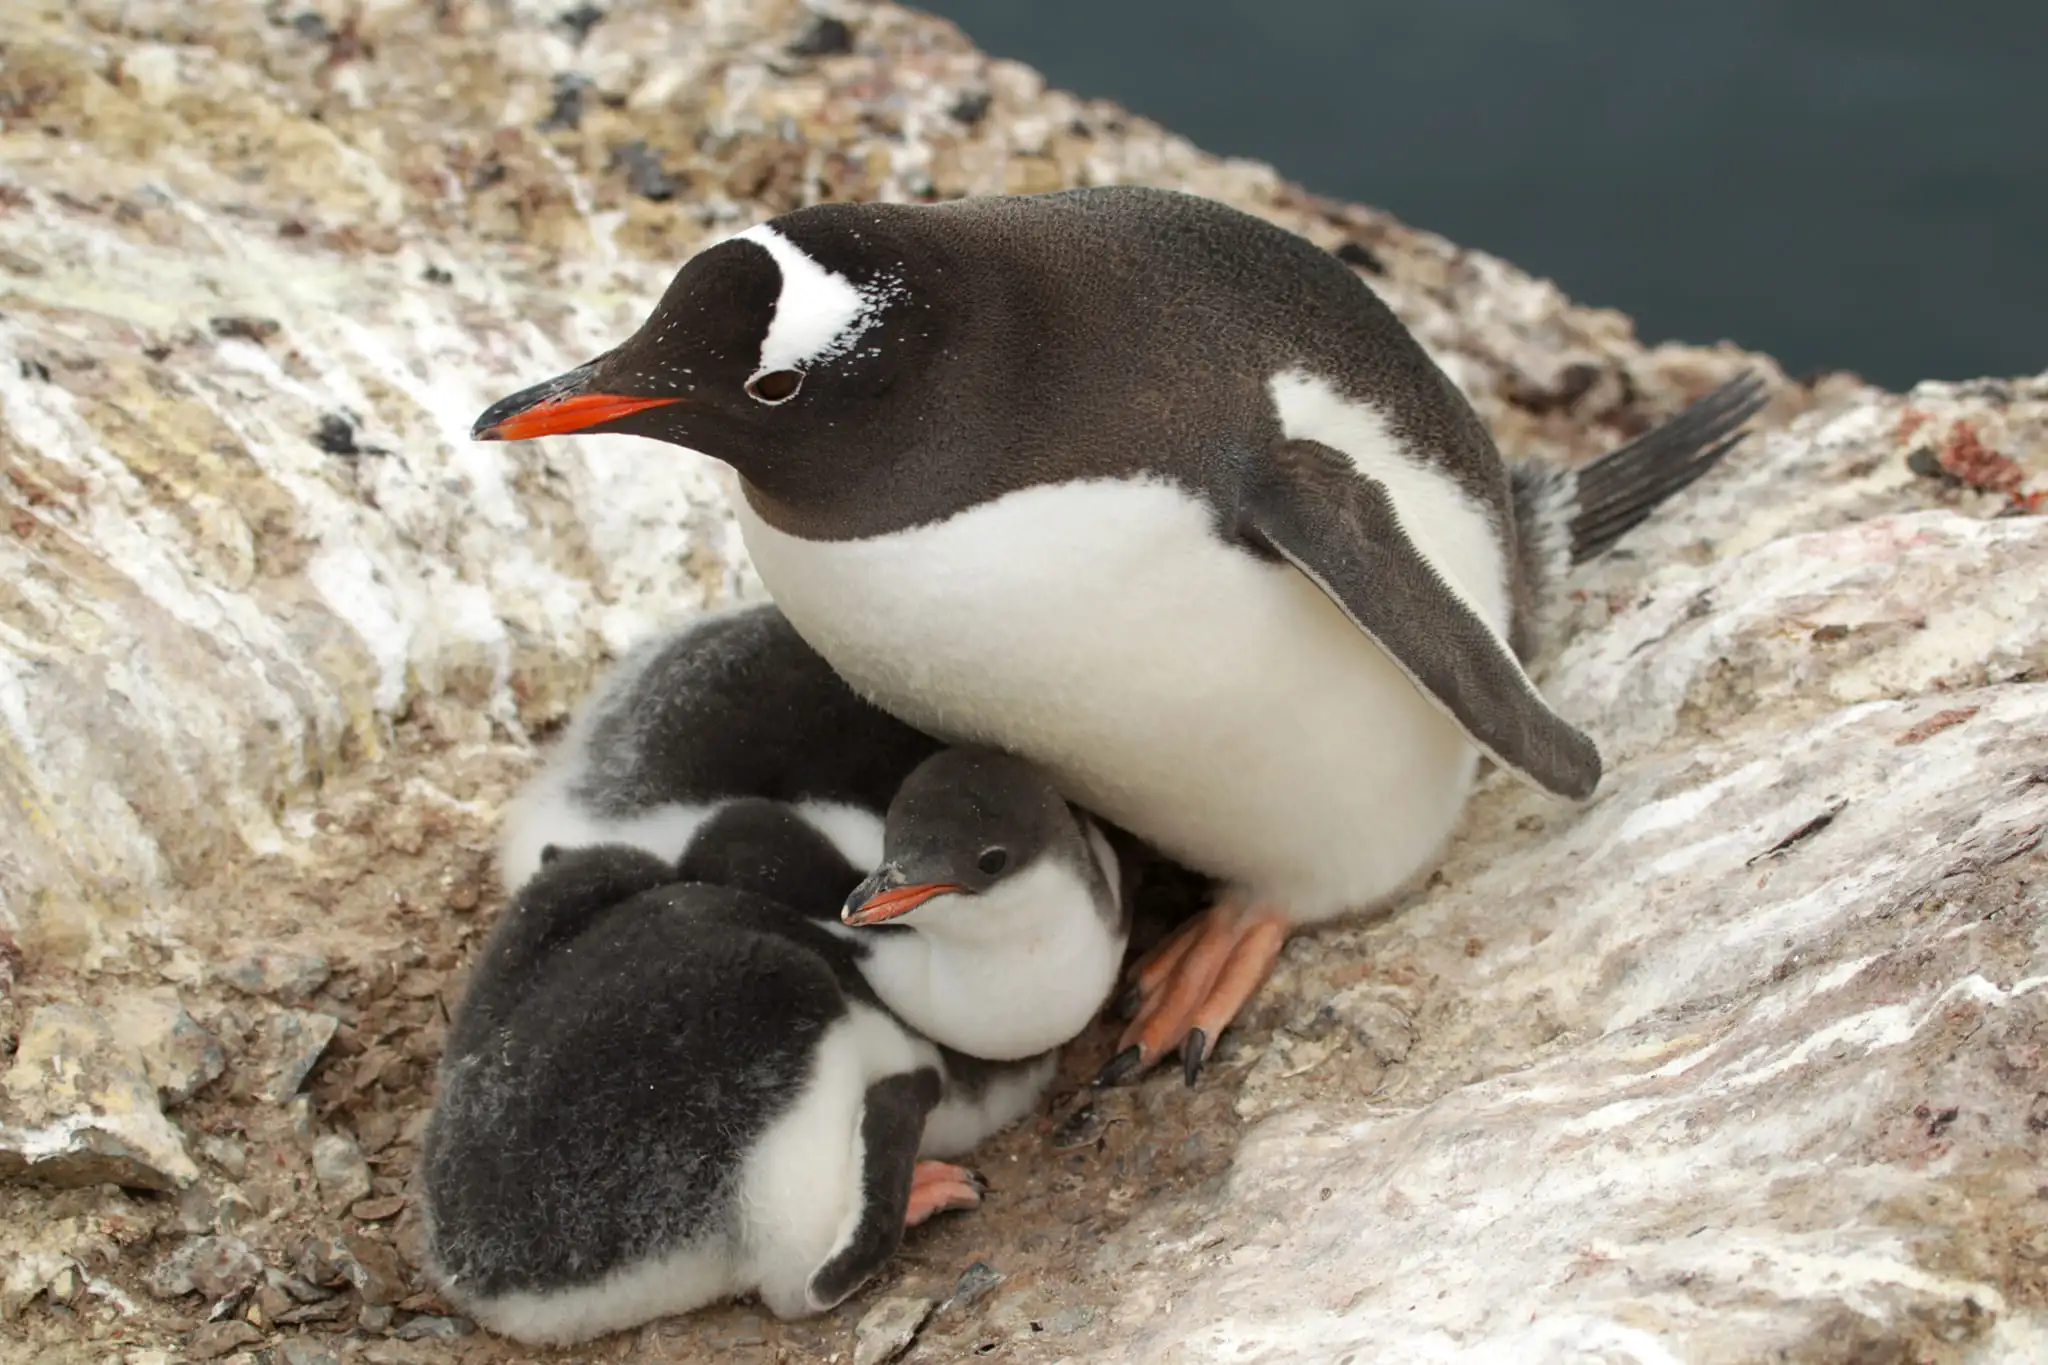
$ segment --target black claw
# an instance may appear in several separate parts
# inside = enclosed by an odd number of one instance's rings
[[[985,1194],[993,1189],[984,1173],[971,1168],[964,1168],[968,1177],[968,1182],[975,1188],[978,1193]]]
[[[1207,1039],[1204,1030],[1193,1027],[1185,1039],[1182,1050],[1184,1083],[1191,1088],[1196,1085],[1207,1058]]]
[[[1139,1045],[1133,1044],[1116,1055],[1099,1071],[1092,1084],[1097,1087],[1115,1086],[1123,1083],[1134,1076],[1142,1067],[1143,1053]]]

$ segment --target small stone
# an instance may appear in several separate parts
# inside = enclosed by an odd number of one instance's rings
[[[992,104],[992,94],[986,90],[974,90],[962,94],[949,110],[950,117],[966,126],[972,127],[979,124],[986,116]]]
[[[350,1303],[346,1297],[336,1296],[325,1300],[301,1305],[278,1316],[275,1323],[280,1326],[299,1326],[315,1323],[337,1322],[346,1316]]]
[[[395,1303],[409,1292],[409,1277],[400,1256],[390,1245],[362,1235],[348,1234],[341,1239],[342,1256],[336,1259],[344,1276],[358,1291],[366,1304],[381,1305]]]
[[[1375,274],[1386,274],[1386,266],[1379,256],[1363,243],[1347,240],[1337,246],[1334,252],[1338,259],[1350,265],[1357,266]]]
[[[559,13],[554,22],[569,33],[573,42],[579,45],[587,38],[590,31],[605,18],[605,11],[594,4],[585,3]]]
[[[892,1296],[878,1301],[860,1319],[855,1329],[854,1365],[882,1365],[895,1359],[909,1348],[934,1309],[934,1301],[926,1297]]]
[[[374,1155],[389,1145],[397,1135],[399,1125],[396,1117],[385,1111],[357,1117],[355,1127],[356,1135],[360,1146],[366,1154]]]
[[[1109,1116],[1094,1103],[1084,1103],[1068,1115],[1052,1132],[1050,1142],[1055,1150],[1070,1150],[1089,1145],[1099,1138],[1108,1126]]]
[[[257,1288],[254,1295],[255,1308],[265,1320],[275,1322],[280,1316],[293,1310],[298,1304],[281,1286],[268,1282],[269,1272],[266,1271],[266,1282]]]
[[[1005,1277],[1002,1273],[983,1261],[977,1260],[969,1265],[957,1280],[953,1293],[946,1306],[963,1308],[972,1306],[1002,1283]]]
[[[85,1287],[85,1277],[77,1263],[64,1265],[50,1280],[45,1291],[46,1296],[51,1303],[69,1306],[75,1304],[83,1295]]]
[[[277,1349],[277,1358],[281,1365],[339,1365],[338,1357],[306,1338],[294,1337],[282,1341]]]
[[[305,1094],[297,1094],[286,1103],[286,1117],[291,1134],[299,1146],[309,1151],[315,1136],[312,1097]]]
[[[213,316],[209,320],[210,330],[218,337],[253,341],[261,344],[277,336],[281,330],[280,324],[273,319],[240,315]]]
[[[194,1236],[202,1236],[217,1232],[215,1221],[217,1202],[216,1192],[203,1180],[189,1187],[178,1195],[177,1206],[178,1220],[181,1231]]]
[[[676,182],[663,167],[660,153],[653,150],[643,141],[636,140],[616,148],[611,159],[612,167],[625,170],[629,189],[650,201],[661,202],[673,198],[677,190]]]
[[[198,1179],[199,1170],[186,1151],[182,1134],[160,1111],[157,1090],[137,1049],[121,1040],[105,1017],[77,1005],[54,1004],[38,1007],[21,1033],[13,1065],[0,1088],[0,1178],[21,1177],[62,1187],[112,1183],[141,1189],[178,1190]]]
[[[197,1292],[211,1300],[222,1298],[252,1286],[263,1277],[263,1262],[245,1242],[231,1234],[190,1239],[170,1254],[151,1274],[148,1280],[149,1291],[160,1298],[171,1299]]]
[[[226,1321],[204,1325],[193,1332],[187,1340],[186,1350],[189,1359],[196,1361],[212,1360],[228,1354],[242,1347],[260,1343],[263,1338],[261,1332],[245,1321],[231,1319]]]
[[[344,458],[356,457],[366,453],[357,443],[355,426],[348,418],[336,413],[322,414],[313,436],[314,444],[324,452]],[[254,993],[269,993],[258,989],[245,988]]]
[[[592,80],[580,73],[562,72],[555,75],[551,110],[537,128],[538,132],[546,133],[558,130],[574,131],[580,127],[584,113],[584,96],[593,86]]]
[[[296,1274],[289,1274],[271,1267],[264,1272],[266,1285],[280,1290],[290,1296],[294,1302],[302,1304],[322,1302],[334,1297],[334,1291],[308,1282]]]
[[[396,1312],[389,1304],[367,1304],[358,1314],[357,1323],[360,1329],[369,1332],[381,1333],[389,1329]]]
[[[835,55],[851,52],[854,46],[853,30],[843,21],[829,16],[818,16],[805,33],[790,44],[786,50],[792,55],[805,57]]]
[[[348,1282],[341,1263],[347,1256],[346,1249],[332,1239],[310,1238],[303,1244],[293,1264],[293,1273],[297,1280],[311,1288],[334,1289]],[[327,1297],[320,1292],[301,1297],[304,1303]]]
[[[366,1197],[372,1190],[372,1176],[367,1162],[355,1143],[345,1136],[329,1132],[314,1141],[312,1157],[314,1173],[330,1207],[344,1207]]]
[[[469,1335],[474,1326],[466,1319],[458,1317],[421,1315],[414,1317],[398,1328],[394,1334],[399,1340],[406,1341],[444,1339],[451,1339]]]
[[[227,985],[246,994],[271,997],[290,1006],[307,1003],[332,974],[327,959],[318,952],[292,949],[277,945],[264,945],[234,960],[218,973],[218,978]]]
[[[262,1049],[268,1059],[267,1078],[258,1093],[259,1097],[274,1103],[286,1103],[295,1096],[331,1041],[339,1025],[338,1018],[324,1013],[288,1010],[267,1020],[263,1028]]]
[[[230,1184],[223,1187],[216,1200],[214,1219],[216,1229],[224,1233],[233,1233],[249,1226],[263,1215],[264,1209],[239,1186]]]
[[[379,1222],[393,1217],[404,1209],[406,1202],[404,1196],[396,1195],[358,1201],[349,1208],[350,1215],[361,1222]]]
[[[105,1011],[116,1036],[136,1049],[165,1107],[181,1103],[225,1072],[225,1055],[217,1040],[189,1016],[173,992],[126,997]]]
[[[201,1139],[199,1145],[201,1154],[233,1179],[239,1180],[246,1176],[248,1167],[248,1156],[246,1148],[239,1142],[229,1137],[210,1135]]]

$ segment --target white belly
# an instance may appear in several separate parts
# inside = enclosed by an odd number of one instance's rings
[[[1105,482],[1027,489],[970,509],[943,523],[857,542],[808,542],[773,530],[741,503],[741,530],[763,581],[801,633],[855,686],[901,717],[944,738],[1001,746],[1045,765],[1072,798],[1301,922],[1366,907],[1398,890],[1433,862],[1464,806],[1479,752],[1303,575],[1285,565],[1263,563],[1214,539],[1204,506],[1164,482]]]

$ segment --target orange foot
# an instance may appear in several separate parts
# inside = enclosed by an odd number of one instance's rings
[[[1135,1016],[1119,1041],[1119,1051],[1096,1077],[1095,1085],[1116,1085],[1144,1073],[1175,1048],[1181,1047],[1186,1084],[1195,1084],[1216,1040],[1271,972],[1289,932],[1288,920],[1271,909],[1249,910],[1225,900],[1184,925],[1137,964],[1129,998],[1136,997]]]
[[[909,1201],[905,1217],[905,1228],[915,1227],[938,1213],[955,1210],[970,1210],[978,1207],[988,1187],[985,1178],[971,1169],[939,1161],[920,1161],[914,1167]]]

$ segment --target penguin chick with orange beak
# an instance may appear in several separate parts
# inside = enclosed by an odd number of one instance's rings
[[[931,1038],[977,1057],[1007,1061],[1033,1056],[1073,1038],[1086,1028],[1114,991],[1130,930],[1130,900],[1117,854],[1098,823],[1061,797],[1042,770],[1008,754],[985,748],[955,747],[933,754],[912,771],[888,806],[882,863],[848,898],[841,920],[878,935],[862,966],[863,974],[891,1011]]]

